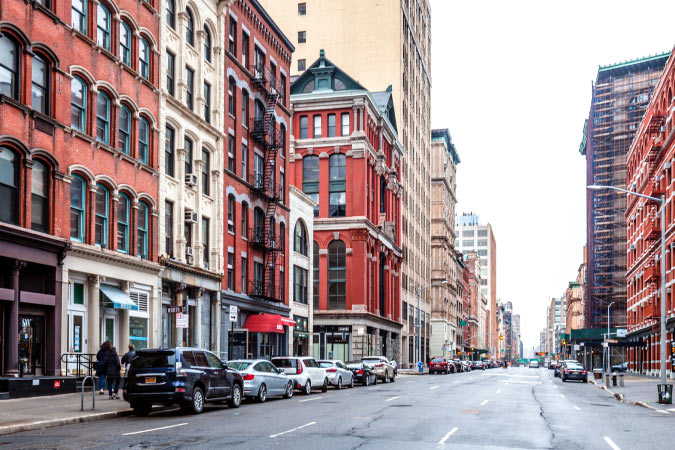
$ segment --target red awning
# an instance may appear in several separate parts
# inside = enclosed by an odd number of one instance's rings
[[[263,314],[252,315],[248,316],[243,326],[243,328],[248,330],[249,332],[270,333],[284,333],[283,325],[290,326],[294,326],[295,322],[290,319],[281,317],[280,315],[270,314],[263,313]]]

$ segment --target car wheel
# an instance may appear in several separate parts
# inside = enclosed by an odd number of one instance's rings
[[[132,406],[134,413],[135,416],[140,417],[144,417],[148,415],[150,413],[152,405],[151,404],[143,403],[136,403],[132,405]]]
[[[328,388],[329,382],[327,378],[325,378],[324,383],[321,390],[323,392],[327,392],[328,390]]]
[[[198,387],[193,388],[192,402],[190,406],[191,413],[198,414],[202,412],[204,407],[204,397],[203,390]]]
[[[267,390],[265,384],[261,384],[256,400],[260,403],[264,403],[266,401],[267,397]]]
[[[561,378],[562,382],[566,382],[566,378],[565,377],[561,375]]]
[[[294,391],[293,386],[293,382],[289,382],[286,388],[285,395],[284,393],[284,398],[289,399],[293,397]]]
[[[366,387],[370,385],[370,376],[364,374],[364,379],[362,383]]]
[[[352,375],[349,386],[349,388],[353,388],[354,386],[354,379],[353,375]]]
[[[373,375],[373,383],[371,384],[376,385],[378,380],[377,381],[377,376],[375,375]]]
[[[387,375],[385,371],[384,376],[382,380],[382,383],[387,383],[388,381]]]
[[[309,380],[307,380],[304,386],[304,388],[303,393],[306,395],[310,395],[311,393],[311,381]]]
[[[392,376],[390,381],[393,383],[394,381],[395,383],[395,375],[396,377],[395,373],[392,373]]]
[[[339,376],[336,388],[337,390],[341,390],[342,388],[342,378],[340,377]]]
[[[242,389],[240,385],[238,384],[234,384],[232,388],[231,398],[228,401],[228,405],[233,408],[237,408],[240,406],[242,398]]]

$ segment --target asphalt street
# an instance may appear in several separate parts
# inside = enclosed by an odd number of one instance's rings
[[[209,406],[202,415],[186,415],[177,410],[155,413],[145,418],[127,417],[15,434],[0,437],[0,447],[13,449],[36,448],[64,449],[75,448],[117,449],[121,448],[166,449],[176,448],[307,449],[536,449],[618,449],[673,450],[675,440],[675,416],[621,403],[593,385],[574,382],[563,383],[547,369],[509,368],[445,375],[398,377],[395,383],[305,395],[296,394],[291,400],[271,399],[262,405],[246,400],[238,410],[224,406]]]

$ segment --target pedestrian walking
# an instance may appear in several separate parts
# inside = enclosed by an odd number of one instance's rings
[[[99,395],[103,395],[105,386],[106,377],[105,366],[105,362],[106,354],[111,345],[109,341],[104,341],[101,345],[96,357],[97,362],[95,375],[98,377],[98,383]]]
[[[124,354],[121,360],[122,365],[124,365],[125,369],[124,382],[123,386],[126,386],[126,382],[131,361],[132,361],[135,356],[136,352],[135,351],[135,347],[133,344],[129,344],[128,348],[128,352]]]
[[[109,399],[119,399],[118,393],[120,381],[120,373],[121,367],[120,360],[115,347],[113,346],[107,351],[105,359],[105,367],[107,379],[109,394]]]

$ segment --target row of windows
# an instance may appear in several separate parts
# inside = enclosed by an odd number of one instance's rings
[[[341,153],[330,155],[329,162],[329,217],[344,217],[346,214],[346,156]],[[319,161],[319,157],[315,155],[308,155],[303,158],[303,192],[307,194],[316,204],[314,211],[314,217],[319,217],[319,182],[320,176]]]
[[[166,125],[165,132],[165,174],[172,177],[177,177],[175,160],[176,156],[176,130],[170,125]],[[186,152],[184,169],[185,183],[192,186],[196,185],[197,176],[194,172],[193,165],[195,159],[194,150],[194,142],[190,137],[185,136],[183,142],[183,148]],[[206,148],[202,147],[201,152],[201,189],[203,194],[210,195],[210,186],[211,154]]]
[[[195,47],[195,17],[193,12],[190,7],[187,7],[185,11],[186,18],[185,27],[185,40],[190,46]],[[203,50],[203,56],[206,61],[212,62],[213,48],[211,28],[205,24],[203,28],[204,35]],[[176,30],[176,7],[175,0],[167,0],[165,14],[167,23],[172,29]]]
[[[350,113],[342,113],[340,116],[340,136],[350,136]],[[327,114],[327,122],[326,137],[336,137],[337,124],[336,123],[336,114]],[[305,139],[309,137],[309,116],[304,115],[300,117],[299,126],[300,124],[299,139]],[[313,115],[313,138],[320,138],[323,136],[322,121],[322,115]]]
[[[0,93],[17,101],[21,101],[21,75],[26,64],[21,57],[21,48],[17,41],[8,34],[0,34]],[[51,104],[51,81],[52,63],[45,53],[35,52],[31,59],[32,74],[31,79],[31,106],[34,110],[46,115],[52,115]]]

